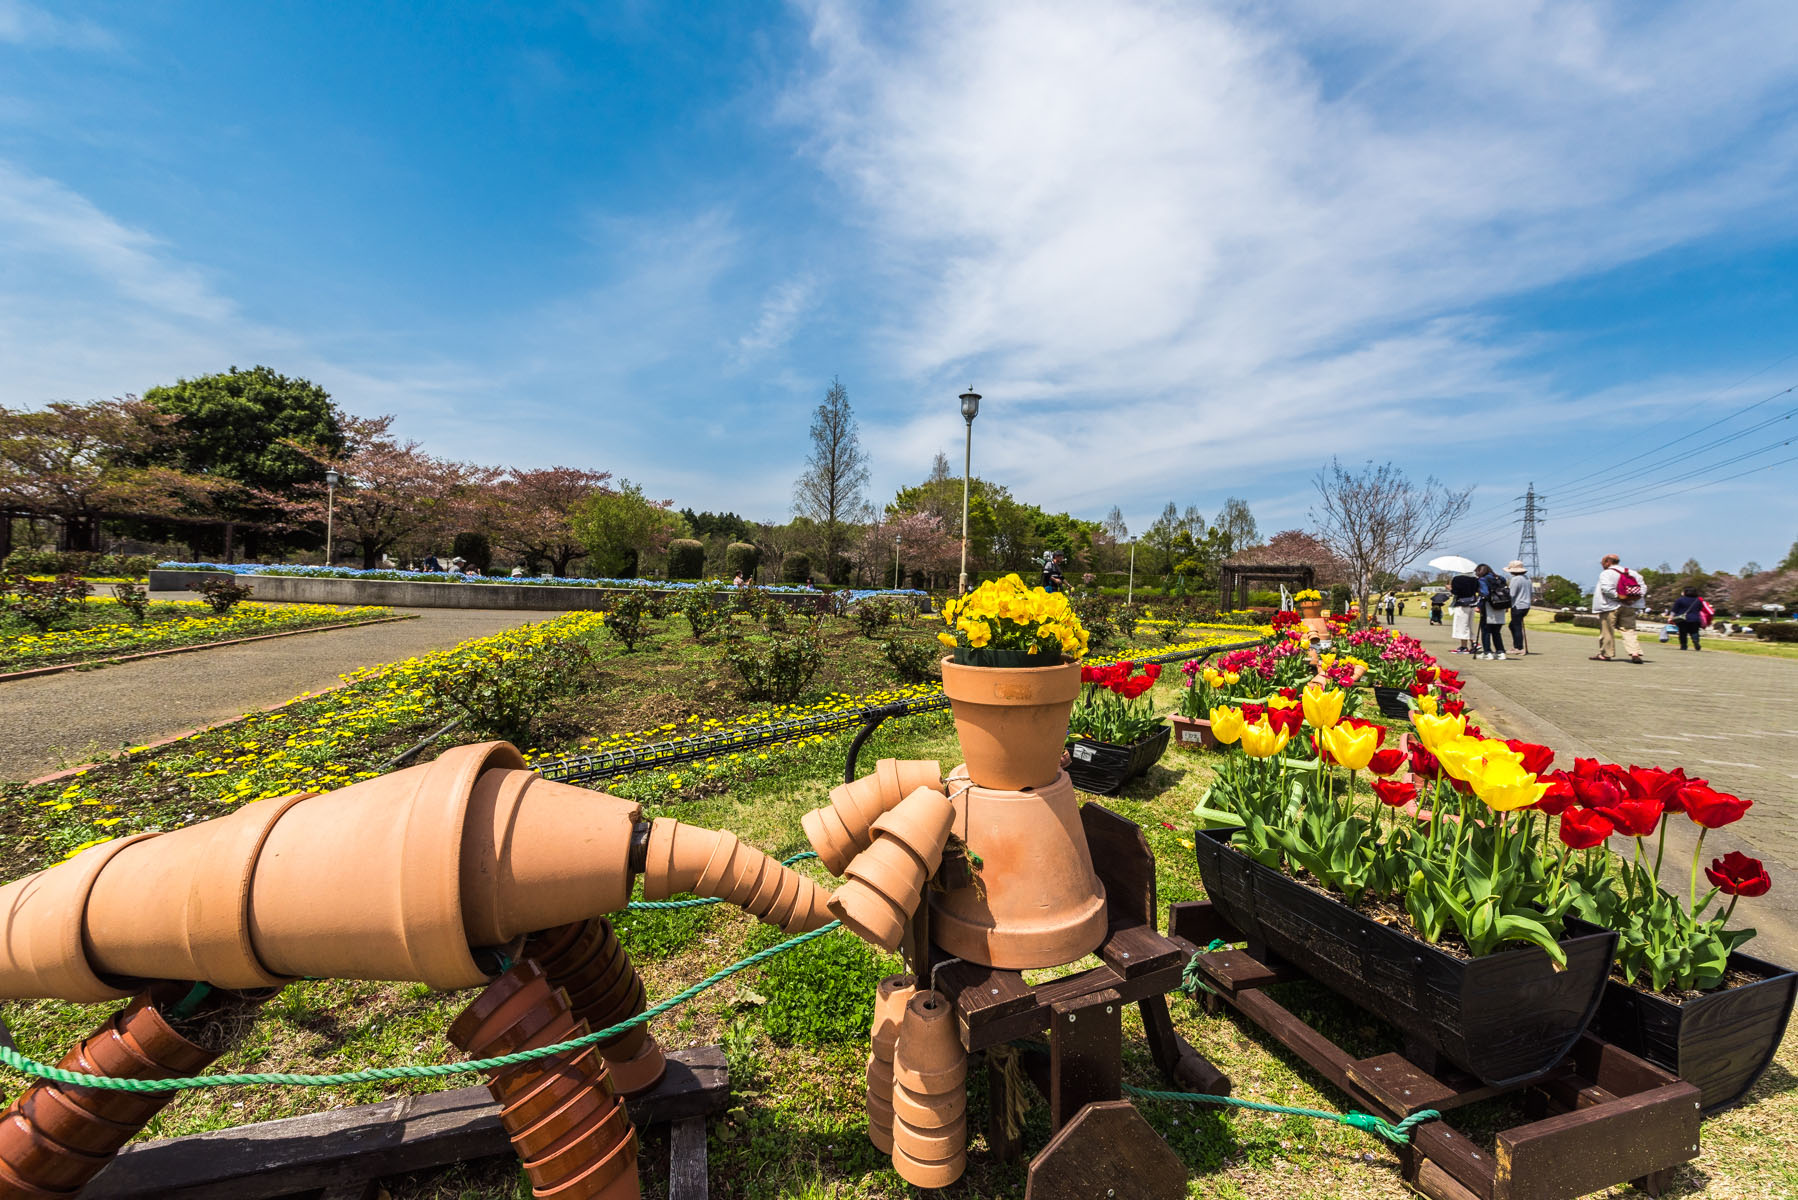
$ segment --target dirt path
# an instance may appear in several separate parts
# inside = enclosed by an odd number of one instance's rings
[[[0,685],[0,779],[25,780],[199,726],[225,720],[333,685],[341,674],[366,666],[407,658],[559,614],[550,612],[435,609],[395,609],[418,617],[414,620],[309,634],[136,662],[92,671],[72,672]]]
[[[1755,802],[1743,820],[1705,836],[1702,861],[1736,849],[1763,860],[1775,884],[1766,897],[1743,904],[1738,914],[1761,931],[1747,951],[1779,961],[1798,961],[1798,660],[1737,654],[1683,652],[1646,631],[1640,635],[1645,664],[1589,661],[1598,647],[1594,638],[1530,629],[1529,656],[1498,662],[1457,655],[1447,627],[1431,627],[1425,620],[1401,619],[1399,626],[1471,681],[1466,696],[1494,732],[1551,745],[1560,753],[1556,765],[1570,768],[1575,755],[1631,764],[1677,767]],[[1687,888],[1697,829],[1688,819],[1671,821],[1662,878],[1669,887]]]

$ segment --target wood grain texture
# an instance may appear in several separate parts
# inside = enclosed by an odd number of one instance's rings
[[[1180,1200],[1186,1195],[1187,1171],[1180,1159],[1129,1102],[1119,1100],[1086,1105],[1058,1132],[1030,1164],[1025,1200]]]

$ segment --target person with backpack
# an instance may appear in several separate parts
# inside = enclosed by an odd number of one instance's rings
[[[1486,660],[1506,660],[1503,634],[1512,599],[1508,584],[1488,565],[1483,563],[1476,566],[1474,574],[1478,584],[1481,648],[1475,657]]]
[[[1460,642],[1453,652],[1459,654],[1475,654],[1473,624],[1480,599],[1480,587],[1478,578],[1471,574],[1457,574],[1450,579],[1449,588],[1452,599],[1451,635]]]
[[[1700,630],[1709,624],[1714,615],[1714,608],[1700,596],[1698,587],[1689,586],[1684,588],[1681,596],[1674,601],[1669,616],[1678,633],[1681,651],[1686,650],[1689,636],[1693,652],[1701,650]]]
[[[1511,600],[1508,625],[1511,633],[1513,654],[1520,657],[1528,654],[1524,628],[1524,622],[1533,603],[1533,585],[1525,566],[1520,560],[1514,560],[1506,566]]]
[[[1629,661],[1637,666],[1643,663],[1636,631],[1637,615],[1645,603],[1646,589],[1639,577],[1620,565],[1620,556],[1606,553],[1601,559],[1601,573],[1593,591],[1592,610],[1600,618],[1600,636],[1599,653],[1590,657],[1594,661],[1612,661],[1615,657],[1616,636],[1621,633]]]

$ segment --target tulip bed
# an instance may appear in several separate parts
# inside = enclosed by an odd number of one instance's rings
[[[243,603],[228,614],[218,615],[202,601],[157,602],[149,606],[142,624],[129,620],[126,610],[110,597],[87,599],[76,608],[76,628],[46,632],[11,632],[0,637],[0,673],[41,667],[103,660],[133,654],[327,625],[356,623],[393,617],[392,609],[373,606],[348,607]]]

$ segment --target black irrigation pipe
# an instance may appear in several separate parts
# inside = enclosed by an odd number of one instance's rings
[[[680,739],[563,758],[539,764],[535,769],[547,780],[578,784],[651,769],[658,769],[738,751],[777,745],[821,734],[843,732],[860,727],[847,755],[846,780],[853,779],[859,752],[866,739],[885,719],[919,714],[948,708],[948,698],[940,694],[915,699],[707,733]],[[1256,639],[1130,659],[1134,662],[1163,664],[1194,659],[1202,661],[1214,655],[1260,645],[1264,639]]]

